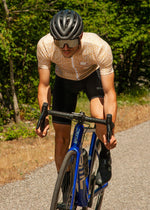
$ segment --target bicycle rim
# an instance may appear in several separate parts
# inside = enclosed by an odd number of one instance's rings
[[[102,205],[103,196],[104,194],[104,189],[101,193],[94,197],[92,207],[91,209],[100,210]]]
[[[75,151],[69,151],[66,155],[64,159],[60,170],[58,176],[55,186],[55,188],[53,194],[50,210],[55,210],[59,209],[63,210],[69,210],[70,208],[72,198],[72,194],[74,179],[75,168],[77,155]],[[62,188],[64,181],[66,172],[67,174],[69,170],[69,174],[70,174],[68,182],[70,184],[67,184],[67,189],[65,193],[61,192],[63,191],[63,186]],[[74,206],[73,209],[76,209]]]
[[[90,187],[91,194],[95,192],[94,191],[99,187],[95,184],[96,178],[97,170],[99,166],[99,160],[101,148],[101,144],[99,139],[97,139],[95,148],[93,158],[94,158],[92,162],[93,162],[91,168],[91,173],[90,180],[91,178]],[[90,208],[89,209],[95,210],[99,210],[101,209],[102,201],[104,193],[104,189],[103,189],[98,192],[96,196],[93,196],[93,200],[92,198],[89,203]]]

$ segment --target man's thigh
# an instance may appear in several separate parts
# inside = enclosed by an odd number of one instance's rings
[[[68,112],[69,113],[74,112],[76,105],[77,98],[77,94],[74,90],[74,88],[72,85],[72,81],[69,81],[67,80],[56,76],[54,89],[53,92],[53,110],[64,112]],[[67,119],[59,117],[53,116],[52,121],[54,122],[52,123],[67,124],[71,124],[71,121]]]
[[[101,81],[100,70],[98,69],[90,75],[85,79],[85,91],[90,101],[95,98],[102,98],[104,97],[104,93]]]

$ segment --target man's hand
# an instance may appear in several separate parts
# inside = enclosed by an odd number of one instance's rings
[[[49,129],[49,121],[47,118],[45,121],[45,127],[43,131],[43,133],[40,128],[36,130],[37,135],[38,135],[42,138],[46,136]]]
[[[107,141],[106,136],[107,135],[103,135],[103,142],[105,146],[108,150],[115,148],[117,144],[117,140],[116,140],[115,136],[112,135],[110,142]]]

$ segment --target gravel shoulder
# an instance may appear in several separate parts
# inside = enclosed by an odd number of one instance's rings
[[[119,132],[116,135],[118,140],[118,144],[117,148],[112,151],[113,167],[113,176],[109,185],[105,192],[102,210],[150,210],[150,179],[149,177],[150,165],[149,161],[150,157],[149,149],[150,141],[149,133],[150,129],[150,121],[142,123],[125,131]],[[26,176],[24,180],[6,184],[0,187],[0,210],[48,210],[53,191],[56,178],[56,171],[54,161],[44,167],[38,169],[30,174]]]

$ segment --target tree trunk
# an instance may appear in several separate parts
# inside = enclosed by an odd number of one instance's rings
[[[11,57],[11,48],[9,49],[10,53],[9,61],[10,71],[10,80],[12,93],[13,101],[14,114],[16,123],[19,123],[20,121],[20,112],[18,104],[18,102],[15,90],[14,79],[13,65],[13,61]],[[6,0],[2,0],[4,7],[6,15],[6,19],[8,27],[8,28],[10,27],[10,23],[9,10],[7,5]]]
[[[9,59],[10,69],[10,76],[11,88],[12,92],[13,100],[14,114],[16,123],[19,123],[20,121],[20,112],[18,104],[18,102],[15,90],[14,79],[13,65],[13,61],[10,57]]]
[[[1,110],[4,106],[3,96],[1,92],[0,93],[0,108]]]
[[[136,82],[137,82],[139,76],[140,66],[141,61],[142,57],[142,52],[144,43],[145,42],[142,41],[138,42],[138,43],[136,55],[133,62],[132,71],[130,77],[130,84],[132,88],[135,86],[136,86]]]

